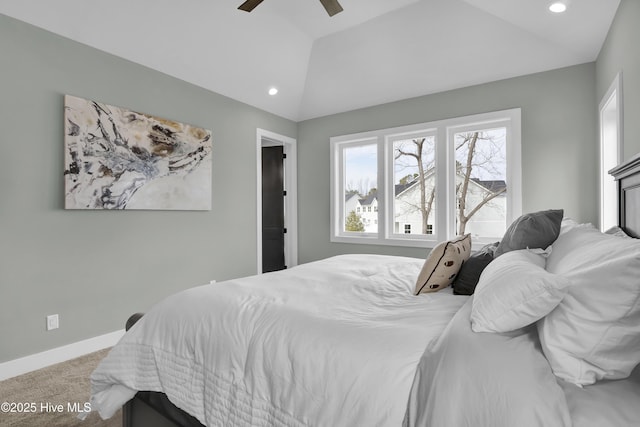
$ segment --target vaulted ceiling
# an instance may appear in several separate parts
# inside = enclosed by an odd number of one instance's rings
[[[596,60],[620,0],[568,0],[568,10],[562,14],[549,13],[549,0],[339,0],[345,11],[330,18],[318,0],[265,0],[251,13],[236,10],[243,0],[113,0],[100,2],[84,0],[1,0],[0,12],[85,44],[165,73],[221,94],[296,121],[481,83],[588,62]],[[277,87],[280,93],[271,97],[267,92],[270,87]]]

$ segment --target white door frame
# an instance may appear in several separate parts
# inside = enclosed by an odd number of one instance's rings
[[[275,146],[282,146],[286,157],[284,161],[284,183],[286,192],[285,203],[285,227],[288,231],[285,235],[285,265],[290,268],[298,264],[297,211],[297,147],[295,139],[258,128],[256,137],[257,161],[257,184],[256,188],[257,198],[257,273],[262,274],[262,147]]]
[[[618,223],[617,203],[613,198],[617,196],[617,189],[613,177],[608,174],[609,170],[621,163],[624,159],[623,146],[623,107],[622,72],[618,72],[599,104],[599,169],[600,173],[599,180],[599,220],[601,231]],[[615,154],[611,154],[611,149],[615,149]]]

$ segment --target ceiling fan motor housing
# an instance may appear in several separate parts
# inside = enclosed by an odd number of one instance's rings
[[[343,9],[337,0],[320,0],[321,3],[329,15],[329,16],[333,16],[339,12],[343,11]],[[238,9],[243,11],[250,12],[264,0],[247,0],[239,6]]]

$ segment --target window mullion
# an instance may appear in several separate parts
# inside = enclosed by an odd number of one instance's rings
[[[436,209],[437,218],[436,225],[437,241],[449,240],[454,233],[453,229],[456,223],[452,221],[451,207],[455,198],[455,163],[453,151],[448,143],[448,133],[446,127],[442,126],[437,129],[436,154],[436,174],[437,178],[436,185],[436,196],[437,200]],[[454,166],[453,171],[451,165],[452,161]],[[454,210],[453,215],[456,215]]]
[[[340,183],[338,197],[340,197],[339,202],[340,207],[338,211],[339,219],[337,233],[342,234],[345,229],[345,220],[346,208],[344,198],[340,196],[344,194],[346,185],[345,180],[346,170],[345,159],[345,145],[340,144],[338,151],[339,153],[338,168],[339,166],[338,178]]]
[[[384,241],[387,235],[386,212],[387,201],[386,198],[386,184],[387,180],[386,169],[385,139],[382,135],[378,135],[376,139],[377,149],[377,184],[378,206],[377,218],[378,220],[378,238],[380,241]]]
[[[391,238],[394,228],[394,191],[393,178],[394,180],[393,161],[393,143],[387,135],[380,137],[380,143],[382,147],[383,154],[382,157],[384,183],[381,187],[384,189],[383,206],[379,211],[381,216],[380,221],[384,228],[383,232],[380,236],[386,240]]]

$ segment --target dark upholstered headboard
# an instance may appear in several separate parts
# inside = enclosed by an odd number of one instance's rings
[[[637,155],[628,161],[616,167],[609,172],[616,180],[618,184],[619,225],[627,234],[640,239],[640,155]]]

